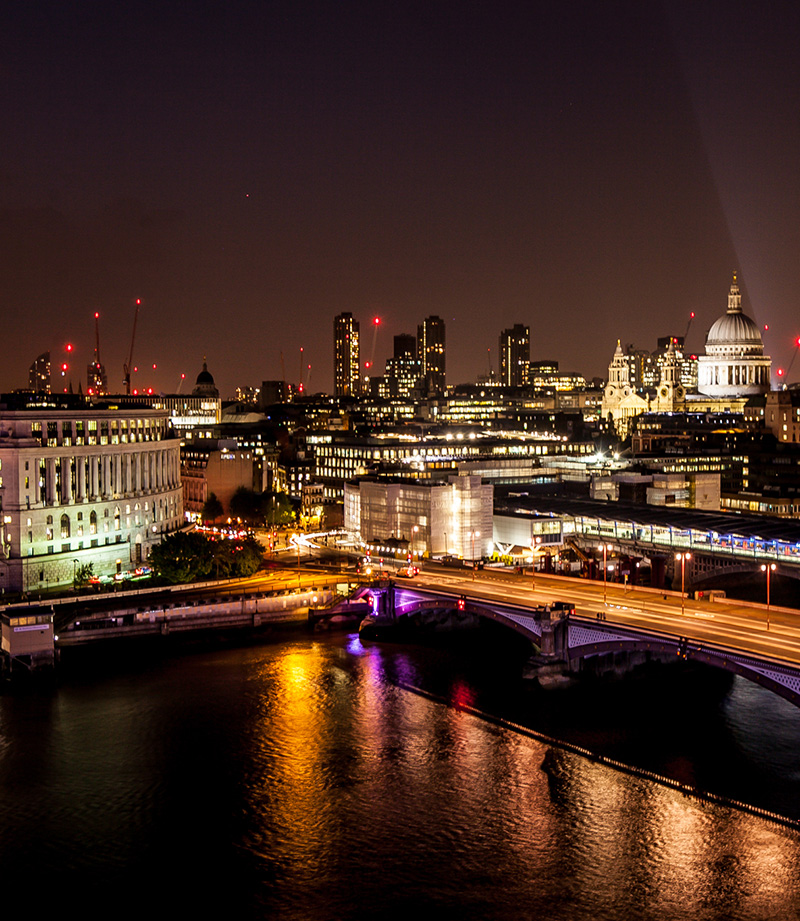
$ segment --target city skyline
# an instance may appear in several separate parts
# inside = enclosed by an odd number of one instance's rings
[[[265,380],[305,376],[308,391],[334,391],[329,331],[334,316],[350,311],[365,327],[378,315],[382,326],[362,337],[362,353],[381,371],[397,334],[412,333],[422,318],[438,314],[447,326],[447,383],[468,382],[498,365],[497,334],[519,322],[531,329],[531,359],[556,358],[564,369],[604,377],[617,338],[650,349],[659,335],[683,335],[694,311],[686,350],[702,352],[705,332],[722,312],[732,271],[739,271],[746,311],[760,327],[775,367],[789,367],[798,333],[794,275],[799,261],[800,64],[794,53],[800,31],[800,13],[786,2],[765,11],[667,3],[654,10],[623,2],[592,9],[556,10],[541,4],[434,4],[382,9],[365,3],[292,5],[237,2],[190,13],[126,2],[91,12],[81,4],[27,4],[14,9],[4,30],[2,96],[10,131],[0,187],[0,301],[7,349],[0,371],[0,391],[25,386],[29,364],[48,348],[56,368],[69,341],[75,388],[93,357],[95,310],[110,390],[121,390],[137,298],[142,299],[133,359],[145,387],[186,392],[206,357],[223,394]]]

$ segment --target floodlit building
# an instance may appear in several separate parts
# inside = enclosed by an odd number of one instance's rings
[[[698,359],[698,389],[701,394],[717,398],[749,397],[766,393],[771,386],[771,359],[764,355],[764,347],[760,331],[754,321],[743,313],[740,290],[735,272],[729,293],[727,312],[712,325],[707,335],[704,354]]]
[[[620,340],[617,340],[617,346],[608,371],[608,380],[604,392],[601,411],[604,419],[613,421],[618,435],[622,440],[627,437],[632,419],[649,410],[649,401],[637,392],[631,379],[631,367],[622,349]]]
[[[30,592],[72,583],[77,569],[91,562],[95,575],[121,573],[145,561],[152,546],[183,524],[179,442],[169,433],[167,411],[140,404],[116,405],[110,402],[95,403],[79,396],[14,394],[0,397],[0,510],[2,514],[0,573],[0,590]]]
[[[380,546],[381,542],[400,541],[408,545],[408,552],[414,556],[445,554],[471,560],[479,559],[489,554],[493,539],[493,486],[482,482],[479,476],[449,476],[446,483],[364,478],[345,483],[344,528],[368,544]]]

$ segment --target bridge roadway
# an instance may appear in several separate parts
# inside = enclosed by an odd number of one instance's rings
[[[482,574],[462,571],[449,573],[428,571],[415,580],[377,581],[370,591],[372,611],[361,626],[369,636],[403,618],[422,616],[428,611],[461,609],[466,613],[500,622],[528,637],[541,651],[541,663],[562,673],[576,670],[583,659],[617,653],[678,656],[722,668],[761,684],[800,707],[800,625],[797,611],[769,610],[743,603],[687,602],[674,594],[612,587],[560,577],[536,577],[536,581],[505,578],[505,574]]]
[[[509,576],[486,569],[473,574],[470,570],[423,571],[413,580],[398,580],[398,584],[449,591],[467,597],[493,602],[537,606],[559,601],[573,603],[579,616],[597,620],[597,613],[605,614],[605,623],[638,628],[688,639],[695,643],[722,646],[751,656],[800,665],[800,611],[739,602],[734,600],[702,601],[686,598],[682,605],[680,593],[625,588],[609,583],[604,590],[603,583],[557,576]]]

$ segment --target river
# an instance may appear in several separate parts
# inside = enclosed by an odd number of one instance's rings
[[[272,643],[244,648],[141,649],[110,662],[91,656],[65,664],[58,687],[20,690],[0,696],[0,868],[6,897],[17,892],[28,910],[82,911],[140,917],[144,912],[207,917],[302,919],[414,918],[425,913],[448,919],[794,919],[800,917],[800,832],[724,804],[708,802],[545,742],[509,725],[517,724],[603,755],[800,819],[800,711],[744,680],[667,672],[661,677],[563,692],[540,692],[519,681],[518,650],[490,635],[425,646],[361,643],[356,635],[285,636]]]

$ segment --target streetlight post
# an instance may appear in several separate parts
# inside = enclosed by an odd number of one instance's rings
[[[470,533],[472,544],[472,549],[471,553],[472,561],[472,575],[473,581],[475,578],[476,563],[475,558],[475,546],[474,548],[475,541],[475,537],[480,537],[480,532],[475,531],[471,531]]]
[[[298,561],[297,565],[298,571],[298,588],[301,588],[301,571],[300,564],[300,536],[298,530],[297,537],[297,541]]]
[[[771,573],[775,571],[777,567],[775,563],[760,565],[761,571],[766,573],[766,586],[767,608],[767,630],[770,630],[770,581]]]
[[[676,560],[680,561],[681,565],[681,613],[684,614],[685,608],[685,596],[684,592],[685,582],[685,564],[687,560],[691,560],[692,555],[688,552],[683,553],[676,553],[675,556]]]
[[[603,574],[604,592],[603,596],[604,606],[607,605],[607,552],[613,549],[611,544],[602,544],[600,548],[603,553]]]
[[[416,535],[419,531],[419,527],[415,524],[412,529],[411,550],[411,562],[413,565],[414,559],[414,544]]]

